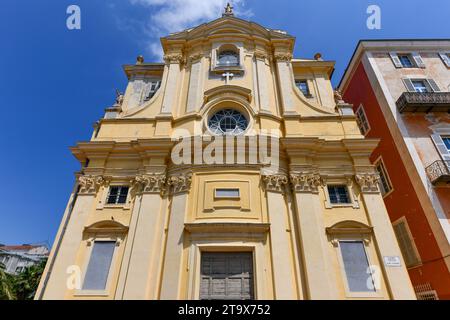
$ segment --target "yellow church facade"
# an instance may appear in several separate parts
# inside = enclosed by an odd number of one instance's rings
[[[96,126],[91,141],[79,143],[71,149],[81,166],[35,299],[201,299],[208,300],[231,299],[416,299],[378,185],[378,176],[368,157],[379,141],[364,138],[359,131],[352,109],[330,85],[335,62],[323,60],[319,54],[312,59],[293,59],[294,37],[283,31],[264,28],[256,23],[236,18],[229,6],[221,18],[163,38],[164,63],[148,63],[140,56],[135,64],[123,66],[129,83],[124,94],[120,94]]]

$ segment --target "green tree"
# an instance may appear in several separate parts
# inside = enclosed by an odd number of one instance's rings
[[[46,260],[44,260],[39,263],[35,265],[26,268],[19,274],[15,277],[14,282],[14,290],[17,300],[32,300],[34,297],[36,292],[42,275],[46,264]]]
[[[5,272],[5,265],[2,263],[0,263],[0,300],[13,300],[16,298],[14,290],[14,277],[10,275]]]

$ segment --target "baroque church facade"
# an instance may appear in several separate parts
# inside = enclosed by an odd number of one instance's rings
[[[135,64],[123,66],[129,83],[124,94],[120,94],[96,126],[90,142],[80,142],[71,150],[82,166],[76,181],[37,293],[36,299],[391,299],[416,299],[378,186],[378,176],[368,157],[379,142],[361,135],[352,109],[332,87],[330,79],[334,70],[334,61],[323,61],[319,53],[312,59],[297,59],[293,57],[295,38],[284,31],[268,29],[256,23],[237,18],[229,5],[220,19],[161,38],[165,63],[148,63],[140,56]]]

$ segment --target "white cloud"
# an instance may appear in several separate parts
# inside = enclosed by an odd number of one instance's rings
[[[131,4],[143,6],[151,9],[150,17],[147,28],[147,32],[149,39],[148,49],[155,57],[162,58],[162,53],[160,46],[159,37],[166,35],[170,33],[180,31],[220,17],[228,1],[226,0],[129,0]],[[252,16],[252,12],[244,8],[246,0],[236,0],[231,3],[233,3],[235,14],[243,18]]]

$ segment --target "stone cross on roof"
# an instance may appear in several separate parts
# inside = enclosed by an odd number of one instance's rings
[[[225,12],[224,10],[223,16],[234,16],[233,7],[230,3],[227,3],[227,6],[225,8]]]

